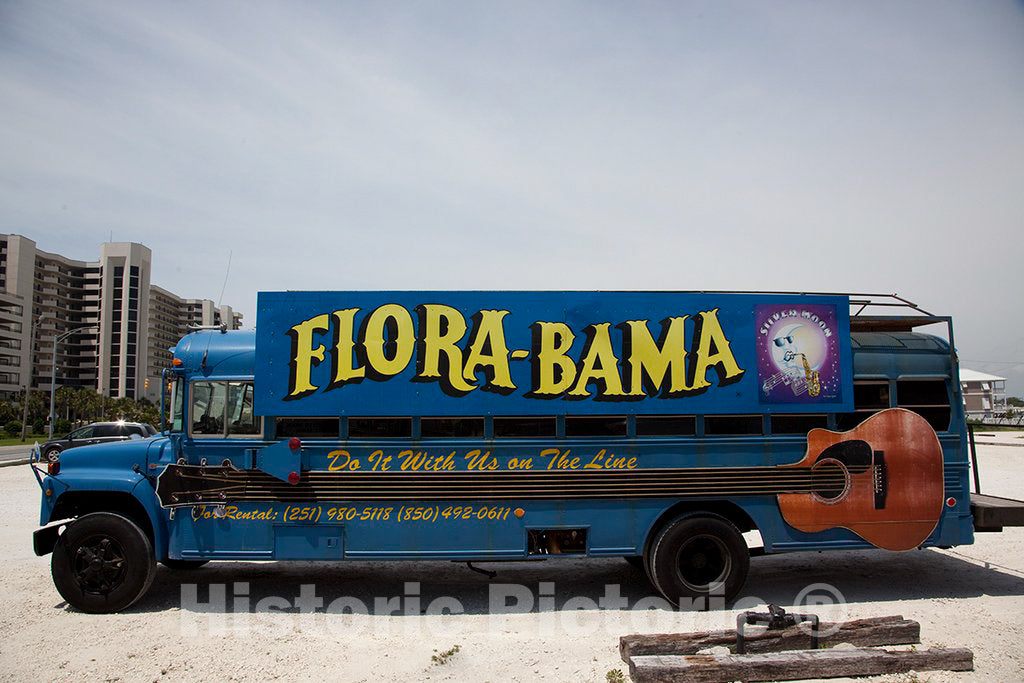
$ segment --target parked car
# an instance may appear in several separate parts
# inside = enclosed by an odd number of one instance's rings
[[[118,421],[116,422],[97,422],[76,429],[65,436],[48,441],[41,448],[41,452],[44,458],[54,462],[62,451],[80,446],[128,440],[132,438],[146,438],[157,433],[156,429],[151,425],[144,423]]]

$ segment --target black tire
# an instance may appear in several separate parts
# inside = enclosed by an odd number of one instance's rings
[[[173,559],[168,558],[160,561],[160,563],[169,569],[175,571],[189,571],[196,570],[210,562],[207,560],[193,560]]]
[[[63,449],[58,446],[53,446],[46,449],[43,453],[43,459],[49,462],[54,462],[58,460],[59,456]]]
[[[712,599],[732,600],[738,594],[745,582],[749,569],[749,551],[740,531],[725,518],[706,513],[690,513],[674,519],[661,529],[650,546],[648,564],[650,578],[661,594],[672,603],[682,607],[693,605],[700,609],[710,609]]]
[[[52,555],[51,570],[54,583],[61,596],[73,607],[86,613],[114,613],[127,608],[139,599],[149,588],[155,575],[155,561],[152,543],[144,531],[130,519],[114,513],[97,512],[85,515],[70,523],[58,539]]]

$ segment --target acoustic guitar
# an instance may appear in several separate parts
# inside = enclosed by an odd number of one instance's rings
[[[936,526],[942,511],[944,492],[942,449],[935,432],[925,418],[906,409],[890,408],[875,414],[849,432],[834,432],[821,428],[809,431],[807,453],[803,460],[787,467],[811,470],[834,484],[808,493],[782,493],[778,495],[780,510],[786,522],[800,531],[815,532],[838,527],[847,529],[880,548],[891,550],[909,550],[917,547],[926,540]]]

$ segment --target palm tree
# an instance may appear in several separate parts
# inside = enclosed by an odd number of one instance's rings
[[[56,403],[55,411],[58,415],[63,409],[66,419],[70,420],[70,414],[76,391],[73,387],[63,386],[56,390],[55,404]]]

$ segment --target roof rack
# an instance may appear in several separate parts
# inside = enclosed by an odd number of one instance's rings
[[[701,290],[703,293],[767,294],[771,295],[802,296],[840,296],[849,297],[851,326],[852,331],[910,331],[917,327],[940,323],[950,324],[950,317],[934,315],[913,302],[894,293],[813,292],[789,291],[751,291]],[[870,314],[868,310],[877,308],[904,309],[904,315],[886,315]]]
[[[949,317],[936,315],[922,308],[915,303],[896,294],[872,294],[850,293],[850,318],[852,331],[871,332],[888,332],[911,331],[915,328],[935,324],[946,324],[949,328],[950,342],[952,333]],[[879,315],[871,311],[878,308],[889,309],[898,309],[896,315]]]

